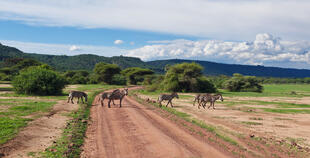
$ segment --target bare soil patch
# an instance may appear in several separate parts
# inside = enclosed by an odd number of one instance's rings
[[[57,139],[61,134],[62,130],[65,126],[69,118],[63,114],[65,114],[78,109],[78,104],[67,104],[67,102],[62,100],[57,102],[57,104],[53,106],[53,110],[41,117],[29,123],[28,126],[21,130],[15,138],[4,144],[0,146],[0,153],[4,154],[8,158],[16,158],[20,157],[25,158],[30,156],[26,155],[30,152],[37,152],[42,151],[49,146],[52,145],[53,141]]]
[[[298,153],[289,155],[289,149],[283,148],[283,153],[279,151],[282,149],[273,151],[282,157],[305,157],[309,156],[310,132],[306,132],[310,130],[310,122],[309,124],[310,115],[306,114],[289,114],[267,113],[259,109],[254,109],[255,108],[262,108],[263,105],[237,105],[233,107],[228,107],[220,102],[216,102],[215,105],[216,109],[198,109],[197,106],[193,106],[192,102],[193,98],[174,100],[175,109],[189,114],[195,118],[205,121],[208,124],[215,126],[219,128],[231,137],[235,139],[248,150],[252,150],[255,154],[259,155],[263,153],[263,155],[269,157],[263,152],[271,151],[272,145],[276,148],[282,146],[276,144],[280,142],[285,143],[293,147],[297,145],[297,147],[303,150],[298,152],[308,152],[308,154],[304,154],[298,155]],[[241,97],[225,98],[225,100],[249,100],[268,101],[289,102],[300,103],[310,98],[299,98],[289,99],[281,97],[277,98],[273,98],[263,97],[259,98],[253,97]],[[156,100],[155,96],[138,95],[145,100],[149,98],[152,100]],[[261,149],[259,150],[252,147],[254,143]],[[270,149],[266,148],[265,144],[269,144]],[[262,118],[260,119],[253,120],[253,118]],[[255,142],[256,138],[261,140]],[[283,119],[276,119],[278,118],[285,118]],[[248,110],[248,108],[254,108]],[[248,137],[252,135],[254,137]],[[245,109],[241,108],[246,107]]]

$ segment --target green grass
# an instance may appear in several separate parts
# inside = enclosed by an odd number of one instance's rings
[[[49,111],[54,104],[56,104],[56,102],[20,102],[18,103],[5,103],[5,105],[12,105],[6,111],[0,112],[0,117],[1,115],[4,116],[14,117],[19,116],[25,116],[30,115],[37,112],[45,112]]]
[[[0,91],[12,91],[15,90],[11,87],[0,87]]]
[[[88,84],[86,85],[76,85],[78,86],[77,90],[82,91],[86,91],[91,92],[105,89],[120,88],[124,86],[111,85],[95,84]]]
[[[262,125],[262,123],[256,122],[244,121],[240,122],[247,125]]]
[[[23,118],[23,116],[27,116],[36,113],[41,112],[45,112],[49,111],[54,104],[56,104],[56,102],[29,102],[29,100],[19,99],[14,99],[15,102],[11,102],[10,103],[11,99],[0,99],[0,104],[3,105],[9,106],[9,108],[5,110],[0,112],[0,144],[6,143],[7,141],[11,139],[17,134],[21,127],[22,127],[26,126],[28,121],[33,120],[31,119],[27,119]]]
[[[232,107],[238,105],[276,105],[278,109],[279,108],[310,108],[310,104],[299,104],[283,102],[274,102],[264,101],[252,100],[248,100],[246,101],[226,101],[221,104],[223,104],[227,106]]]
[[[6,117],[0,117],[0,144],[4,144],[5,143],[9,140],[13,138],[18,132],[20,128],[26,126],[28,121],[32,120],[31,119],[27,119],[18,117],[14,118]]]
[[[262,93],[250,92],[230,92],[226,90],[220,89],[220,91],[223,95],[225,99],[225,96],[231,97],[236,96],[243,97],[241,96],[256,97],[297,97],[310,96],[310,84],[264,84],[263,87],[264,87],[264,91]],[[298,94],[296,95],[292,95],[291,92],[294,91]]]
[[[248,119],[253,120],[263,120],[263,118],[257,117],[251,117]]]
[[[79,104],[79,108],[77,112],[73,112],[69,115],[73,118],[68,122],[67,121],[67,125],[63,132],[61,137],[51,146],[47,148],[44,152],[36,153],[31,153],[31,155],[33,155],[46,158],[61,158],[65,157],[72,158],[80,157],[81,149],[82,144],[83,146],[85,134],[87,127],[87,123],[89,119],[90,111],[90,109],[94,100],[95,96],[99,94],[101,92],[108,89],[120,88],[120,86],[106,85],[107,86],[97,85],[98,86],[92,85],[80,85],[79,90],[81,90],[89,92],[89,96],[87,104]],[[94,88],[96,89],[91,89]]]
[[[275,109],[267,108],[261,108],[264,110],[262,111],[275,113],[290,114],[310,114],[310,110],[300,109]]]

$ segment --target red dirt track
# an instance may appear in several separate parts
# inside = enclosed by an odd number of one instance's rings
[[[86,138],[83,149],[82,157],[93,158],[151,158],[155,157],[170,158],[208,157],[213,158],[217,158],[228,157],[228,156],[205,142],[187,132],[168,119],[161,116],[154,112],[155,107],[149,107],[142,105],[127,95],[123,101],[122,108],[119,108],[119,100],[115,101],[116,105],[111,104],[111,108],[107,108],[107,101],[105,101],[105,106],[101,106],[97,96],[94,101],[93,106],[91,109],[91,122],[88,127],[86,134]]]

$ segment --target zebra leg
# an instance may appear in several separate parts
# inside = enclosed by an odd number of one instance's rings
[[[115,105],[114,100],[112,100],[113,104],[114,105]]]
[[[172,102],[171,100],[170,103],[171,107],[173,107]]]
[[[73,99],[73,97],[71,97],[71,103],[74,104]]]
[[[170,100],[169,100],[166,106],[167,107],[170,102]]]
[[[121,102],[122,104],[122,97],[120,100],[120,109],[122,107]]]
[[[215,109],[215,105],[214,107],[215,102],[213,102],[213,109]]]
[[[201,105],[202,107],[204,102],[202,101],[199,102],[198,100],[199,104],[198,103],[198,108],[199,110]]]
[[[109,99],[108,104],[108,108],[110,108],[111,99]]]
[[[70,97],[68,97],[67,103],[69,103]]]
[[[84,105],[83,97],[81,97],[82,102]]]
[[[197,99],[195,97],[193,104],[194,107]],[[199,100],[198,101],[199,103]]]
[[[204,102],[203,107],[205,110],[206,104],[207,102]]]
[[[162,106],[161,102],[163,101],[159,100],[159,104],[161,108]]]
[[[101,99],[101,106],[104,106],[104,99]]]
[[[212,105],[212,100],[210,103],[210,106],[208,106],[208,110]]]

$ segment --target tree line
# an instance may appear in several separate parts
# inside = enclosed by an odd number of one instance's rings
[[[232,76],[227,76],[223,75],[217,76],[207,76],[203,75],[204,68],[200,65],[196,63],[183,63],[171,65],[165,65],[165,74],[157,74],[150,69],[138,67],[130,67],[122,69],[119,65],[102,62],[96,64],[92,71],[80,70],[71,70],[63,72],[59,72],[50,66],[32,59],[14,58],[15,59],[6,60],[6,66],[0,69],[0,80],[12,81],[14,88],[18,93],[35,94],[59,94],[66,84],[102,84],[125,85],[144,85],[148,91],[198,92],[213,93],[218,91],[218,89],[226,89],[230,91],[247,92],[247,91],[256,92],[262,92],[263,88],[262,84],[271,83],[281,84],[282,83],[310,83],[310,78],[280,78],[245,76],[236,73]]]

